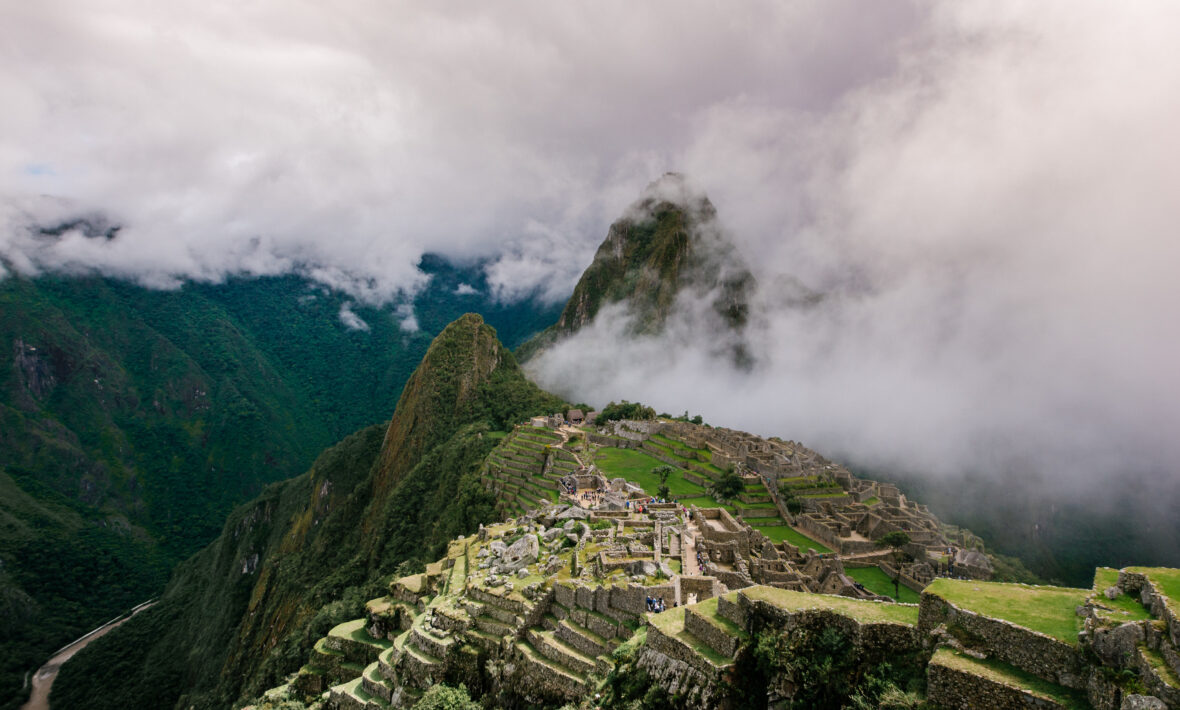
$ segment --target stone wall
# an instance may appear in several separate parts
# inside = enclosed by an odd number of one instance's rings
[[[764,628],[770,628],[789,633],[796,630],[817,633],[831,627],[838,628],[861,653],[884,658],[894,654],[903,654],[919,650],[922,646],[921,637],[917,628],[906,624],[883,622],[860,622],[847,616],[825,609],[786,610],[762,601],[753,601],[739,592],[737,600],[738,611],[727,609],[725,615],[743,616],[747,620],[746,629],[752,633]]]
[[[695,594],[697,603],[720,595],[720,583],[715,577],[705,576],[694,576],[682,575],[678,577],[679,591],[679,600],[682,604],[687,603],[690,594]]]
[[[929,593],[922,593],[920,605],[919,627],[924,636],[941,624],[957,627],[976,640],[990,656],[1051,682],[1071,688],[1083,689],[1086,682],[1086,667],[1080,649],[1050,636],[1003,621],[982,616],[973,612],[961,609],[947,601]]]
[[[977,675],[970,674],[938,664],[932,664],[928,667],[927,682],[927,699],[932,706],[952,710],[978,710],[984,708],[991,710],[1023,710],[1033,708],[1059,708],[1065,710],[1064,706],[1031,695],[1019,689],[996,682]]]
[[[721,655],[731,658],[735,657],[742,642],[742,638],[730,634],[720,627],[710,622],[693,608],[685,608],[685,629]]]

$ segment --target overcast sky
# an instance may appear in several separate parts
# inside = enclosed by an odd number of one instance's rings
[[[1180,64],[1175,57],[1180,5],[1173,2],[748,2],[445,3],[149,0],[49,1],[0,5],[0,270],[93,269],[166,288],[182,279],[300,271],[373,302],[393,300],[422,283],[414,266],[423,251],[497,260],[488,272],[501,297],[565,297],[612,221],[647,183],[668,169],[682,171],[708,195],[763,286],[757,379],[721,370],[691,347],[623,350],[603,354],[588,346],[552,356],[542,370],[549,383],[586,398],[641,397],[668,409],[701,411],[708,419],[935,471],[976,466],[998,450],[1058,470],[1108,471],[1136,458],[1174,473],[1180,457],[1180,291],[1175,273],[1180,262]],[[96,214],[123,228],[113,240],[35,235],[27,227]],[[773,285],[788,274],[830,296],[824,307],[804,313],[775,307]],[[627,368],[609,366],[623,351]]]

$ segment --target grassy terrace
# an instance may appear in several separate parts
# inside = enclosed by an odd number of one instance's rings
[[[1127,571],[1143,574],[1149,579],[1158,592],[1167,598],[1169,607],[1173,613],[1180,615],[1180,569],[1139,567],[1130,567]]]
[[[1067,708],[1081,710],[1089,710],[1090,706],[1086,700],[1084,693],[1058,686],[1004,663],[991,659],[980,660],[970,657],[948,648],[941,648],[932,656],[931,663],[989,679],[995,682],[1024,690],[1036,696],[1053,701]]]
[[[718,610],[719,599],[715,597],[699,603],[692,607],[696,611],[702,615],[706,621],[722,630],[728,635],[744,639],[748,638],[749,634],[742,628],[730,620],[719,615]]]
[[[832,553],[831,549],[819,542],[813,540],[790,527],[782,523],[781,519],[775,519],[771,524],[761,525],[757,520],[751,521],[750,525],[776,543],[785,541],[804,550],[811,548],[820,553]]]
[[[847,575],[860,583],[873,593],[894,598],[894,587],[892,579],[878,567],[869,567],[865,568],[846,568],[845,571]],[[900,598],[896,600],[902,603],[919,603],[921,595],[904,586],[899,587]]]
[[[621,476],[640,485],[649,495],[655,495],[660,485],[659,478],[651,474],[652,469],[666,464],[644,452],[637,450],[604,447],[595,454],[595,462],[608,477]],[[700,507],[723,507],[731,513],[736,513],[735,505],[722,505],[702,487],[683,478],[683,471],[677,470],[669,476],[667,481],[672,497],[685,506],[696,505]]]
[[[365,628],[366,618],[361,618],[340,624],[329,631],[329,635],[349,639],[384,649],[389,647],[393,644],[387,638],[376,639],[372,637],[366,632]]]
[[[1159,676],[1165,683],[1173,688],[1180,689],[1180,679],[1160,653],[1141,644],[1138,647],[1143,656]]]
[[[1105,589],[1117,585],[1118,571],[1111,568],[1098,568],[1095,572],[1095,578],[1093,590],[1095,602],[1112,609],[1114,613],[1102,615],[1118,622],[1145,620],[1151,619],[1150,612],[1142,605],[1138,599],[1121,592],[1114,600],[1107,599],[1103,593]]]
[[[725,666],[731,664],[734,660],[718,653],[702,641],[684,629],[684,619],[686,607],[676,607],[660,613],[649,613],[645,615],[647,621],[665,635],[676,638],[687,644],[698,654],[717,666]]]
[[[701,508],[723,508],[732,514],[736,513],[736,508],[731,504],[724,504],[720,503],[710,496],[702,495],[702,496],[691,498],[680,498],[679,503],[686,507],[694,505]]]
[[[1081,627],[1081,619],[1075,614],[1075,608],[1084,603],[1090,591],[1079,589],[938,578],[924,590],[949,602],[960,608],[993,618],[1007,621],[1048,635],[1070,644],[1077,645],[1077,634]]]
[[[865,623],[894,623],[916,626],[918,621],[918,607],[905,605],[859,600],[836,596],[805,593],[765,586],[753,586],[729,594],[742,594],[753,601],[763,601],[785,610],[794,611],[815,609],[831,611]]]

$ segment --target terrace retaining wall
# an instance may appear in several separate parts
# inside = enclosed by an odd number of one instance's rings
[[[921,596],[919,619],[919,630],[926,637],[940,624],[957,627],[973,638],[993,657],[1050,682],[1076,689],[1085,689],[1087,674],[1084,659],[1079,648],[1047,635],[1001,620],[991,618],[960,608],[949,602],[925,591]]]

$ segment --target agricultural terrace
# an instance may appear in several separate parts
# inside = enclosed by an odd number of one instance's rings
[[[830,548],[808,537],[783,523],[780,518],[771,518],[767,524],[756,518],[746,522],[752,527],[769,538],[776,543],[785,541],[799,548],[803,551],[810,549],[822,554],[827,554],[833,552]]]
[[[1077,644],[1077,635],[1082,623],[1076,612],[1076,607],[1084,604],[1091,591],[1081,589],[937,578],[924,590],[962,609],[972,611],[988,617],[1004,620],[1053,637],[1071,644]]]
[[[1087,710],[1091,707],[1082,692],[1070,689],[1051,683],[1031,674],[994,659],[976,659],[949,648],[937,649],[932,658],[931,663],[963,672],[975,676],[979,676],[1003,685],[1022,689],[1033,695],[1049,701],[1069,710]]]
[[[855,568],[846,567],[844,571],[847,575],[861,584],[870,591],[879,595],[894,598],[894,586],[893,581],[881,568],[875,567]],[[896,601],[909,604],[916,604],[920,602],[920,594],[902,585],[899,588],[899,597]]]
[[[1116,614],[1113,618],[1117,622],[1147,620],[1152,618],[1148,609],[1137,599],[1119,590],[1119,594],[1112,601],[1103,594],[1107,588],[1116,587],[1119,571],[1111,568],[1096,568],[1095,577],[1092,596],[1099,605],[1113,609]]]
[[[787,611],[815,610],[828,610],[848,617],[863,623],[895,623],[917,626],[919,609],[915,606],[883,602],[853,599],[846,597],[807,593],[760,585],[742,589],[724,596],[733,601],[739,593],[754,601],[763,601]]]
[[[596,452],[594,462],[608,478],[621,477],[638,484],[649,494],[655,495],[660,485],[659,478],[652,474],[652,469],[666,464],[650,455],[636,450],[610,447],[603,447]],[[685,498],[708,497],[708,493],[703,487],[683,479],[683,470],[677,469],[668,476],[667,484],[673,498]]]
[[[1180,569],[1141,567],[1129,567],[1126,571],[1145,575],[1159,593],[1166,597],[1168,605],[1175,614],[1180,615]]]

